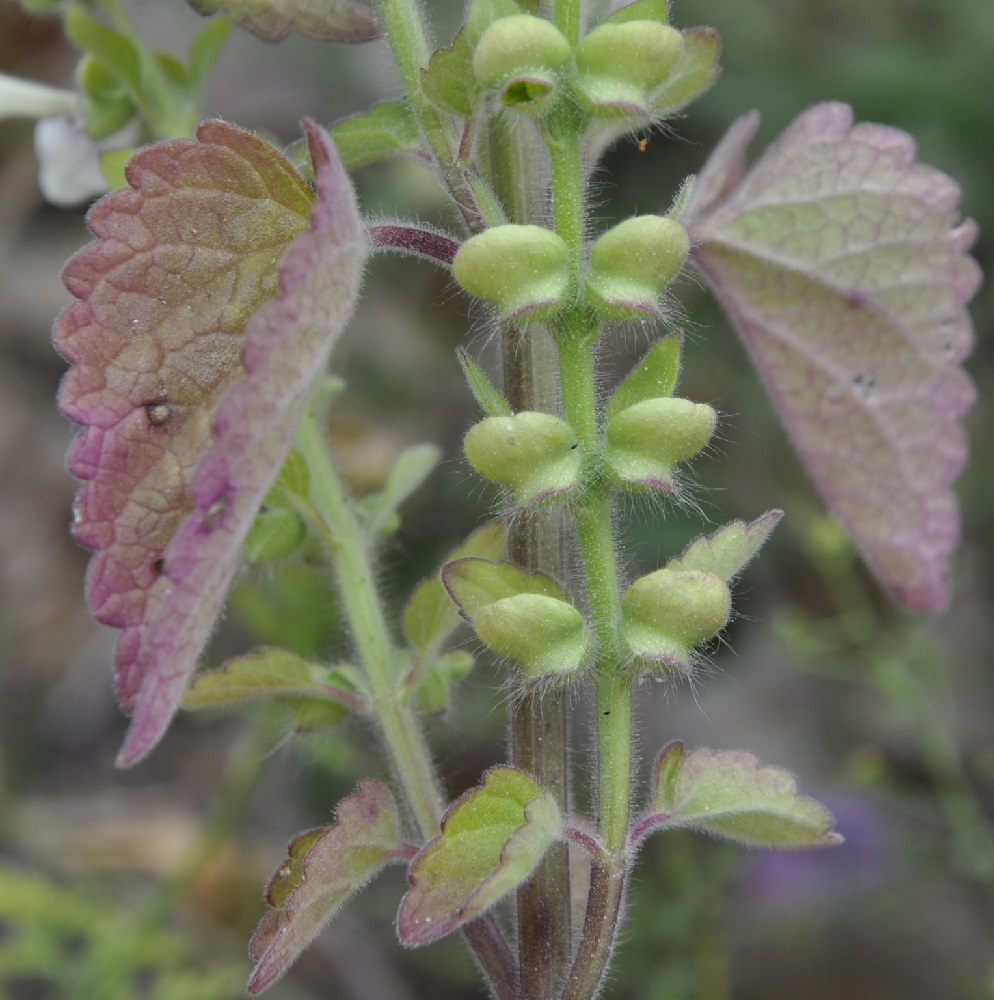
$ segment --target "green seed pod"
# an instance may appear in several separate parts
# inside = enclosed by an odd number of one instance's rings
[[[660,397],[642,401],[623,409],[608,421],[604,457],[608,468],[621,484],[672,490],[674,467],[696,455],[707,445],[715,429],[717,415],[712,407],[677,397]]]
[[[584,664],[591,650],[591,637],[582,616],[572,604],[556,598],[537,594],[520,594],[499,600],[480,609],[474,617],[473,624],[480,639],[495,652],[514,660],[531,679],[564,677],[578,671]]]
[[[485,88],[499,91],[502,104],[506,107],[529,112],[544,109],[557,86],[559,70],[571,59],[572,52],[568,41],[555,25],[545,19],[526,14],[499,18],[485,30],[478,43],[473,58],[473,71],[478,82]]]
[[[727,624],[731,605],[730,591],[724,580],[712,573],[693,570],[680,571],[661,569],[636,581],[623,597],[621,634],[632,655],[638,660],[686,672],[690,670],[692,649],[700,643],[714,636]]]
[[[532,225],[505,225],[488,229],[472,237],[461,245],[453,261],[453,275],[465,290],[496,305],[503,320],[529,317],[533,319],[546,318],[559,308],[568,286],[567,249],[563,240],[550,230]]]
[[[524,504],[562,494],[574,488],[579,478],[581,467],[581,456],[574,431],[568,423],[550,414],[535,412],[524,412],[508,417],[493,417],[485,419],[469,430],[464,442],[464,450],[471,464],[482,476],[513,489],[518,502]]]
[[[658,298],[661,291],[676,278],[686,261],[690,247],[689,237],[685,228],[674,220],[661,216],[646,215],[629,218],[606,232],[594,243],[590,253],[590,270],[586,284],[588,301],[598,313],[610,319],[625,319],[659,315]]]
[[[605,23],[596,28],[581,41],[577,49],[578,86],[581,101],[592,115],[603,117],[639,116],[651,118],[651,92],[666,81],[683,52],[684,43],[682,34],[672,27],[651,20],[634,20],[621,23]]]

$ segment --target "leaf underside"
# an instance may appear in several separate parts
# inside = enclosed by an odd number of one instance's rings
[[[98,239],[72,258],[64,273],[65,284],[79,300],[56,321],[55,345],[74,366],[59,389],[62,411],[85,427],[68,455],[70,471],[86,481],[77,498],[73,533],[81,543],[97,550],[88,574],[88,596],[96,619],[122,629],[115,660],[116,687],[122,706],[134,718],[119,762],[132,763],[153,747],[169,722],[213,626],[237,562],[242,541],[289,445],[307,391],[353,306],[363,254],[353,194],[327,137],[312,128],[310,139],[318,176],[318,200],[281,154],[259,138],[223,122],[202,124],[196,141],[175,140],[140,151],[127,168],[132,189],[113,193],[93,207],[89,223]]]
[[[665,747],[658,757],[655,770],[653,811],[636,824],[637,837],[656,829],[687,828],[733,840],[748,846],[795,850],[838,845],[842,838],[833,830],[834,819],[827,809],[815,800],[798,793],[796,779],[790,772],[779,768],[761,766],[753,754],[742,751],[717,751],[702,747],[688,754],[677,740]]]
[[[381,31],[378,20],[371,10],[352,0],[187,0],[198,13],[209,15],[221,10],[257,37],[270,42],[280,41],[293,29],[308,37],[322,41],[361,42],[375,38]]]
[[[966,463],[967,446],[961,420],[976,398],[972,382],[959,365],[972,348],[972,327],[965,306],[980,284],[980,270],[967,252],[977,235],[974,222],[958,220],[960,189],[946,174],[915,162],[914,141],[900,130],[873,124],[854,124],[850,107],[826,102],[803,113],[746,174],[743,154],[759,123],[755,112],[735,123],[702,172],[688,218],[697,263],[749,351],[814,482],[883,585],[904,605],[916,611],[938,611],[948,603],[947,558],[959,540],[959,513],[951,485]]]
[[[270,908],[263,917],[250,943],[250,955],[258,962],[247,985],[250,993],[257,994],[276,981],[348,899],[387,863],[405,858],[406,851],[399,838],[399,819],[392,795],[384,785],[373,778],[360,782],[358,790],[339,804],[334,825],[300,834],[289,846],[287,859],[270,880],[266,895]]]

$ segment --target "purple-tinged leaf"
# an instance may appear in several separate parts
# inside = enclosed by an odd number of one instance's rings
[[[211,415],[224,388],[244,374],[238,362],[246,322],[277,291],[278,263],[291,241],[307,227],[314,194],[278,151],[256,136],[220,121],[202,124],[195,140],[175,140],[139,151],[128,166],[129,189],[114,192],[96,204],[87,218],[97,240],[78,252],[66,266],[62,279],[78,300],[55,321],[56,348],[75,366],[64,378],[58,398],[64,413],[85,427],[69,452],[69,470],[85,482],[76,500],[73,532],[79,542],[97,551],[88,573],[88,598],[96,619],[123,630],[116,656],[116,687],[123,709],[131,713],[146,670],[139,626],[155,612],[169,586],[162,576],[164,549],[193,504],[192,483],[196,464],[210,443]]]
[[[530,876],[562,829],[557,803],[526,773],[501,765],[487,772],[484,784],[469,791],[450,807],[442,822],[442,834],[428,843],[411,864],[409,877],[412,887],[402,902],[398,916],[398,931],[403,944],[416,947],[438,940],[486,911]]]
[[[352,0],[189,0],[190,5],[200,14],[209,15],[221,10],[247,30],[265,41],[274,42],[282,40],[292,28],[304,35],[322,41],[345,42],[364,42],[376,37],[382,32],[379,22],[372,10]]]
[[[761,767],[753,754],[742,751],[717,751],[701,747],[687,755],[681,742],[677,741],[665,746],[656,763],[652,810],[635,823],[631,838],[634,843],[654,830],[688,828],[730,839],[748,846],[784,849],[804,849],[837,845],[842,839],[833,829],[835,821],[826,808],[812,798],[798,794],[796,778],[788,771],[773,767]]]
[[[287,859],[268,883],[266,898],[271,908],[263,917],[250,943],[250,954],[257,962],[248,984],[249,993],[257,994],[274,983],[354,893],[363,887],[386,863],[409,859],[414,850],[401,842],[397,809],[390,791],[375,778],[361,781],[356,793],[344,799],[337,807],[335,825],[302,833],[289,844]]]
[[[965,306],[980,284],[980,271],[968,252],[977,234],[974,222],[958,220],[960,187],[945,174],[915,162],[914,141],[900,130],[873,124],[853,125],[851,108],[826,102],[803,113],[746,174],[743,154],[759,123],[755,113],[736,122],[701,174],[687,221],[695,247],[693,255],[758,367],[799,453],[833,513],[849,531],[882,584],[904,605],[918,611],[937,611],[948,603],[947,558],[959,540],[959,512],[951,484],[965,464],[967,448],[961,421],[976,397],[973,384],[960,365],[972,346],[972,328]]]
[[[296,240],[287,253],[280,271],[281,295],[264,304],[248,324],[241,359],[247,376],[230,388],[218,406],[213,426],[214,442],[197,467],[193,490],[194,508],[166,548],[162,599],[141,627],[142,682],[135,701],[133,722],[118,761],[131,764],[150,750],[167,727],[218,616],[239,561],[243,541],[290,448],[313,385],[325,369],[332,346],[348,321],[356,301],[366,249],[352,186],[325,131],[307,125],[318,193],[310,229]]]

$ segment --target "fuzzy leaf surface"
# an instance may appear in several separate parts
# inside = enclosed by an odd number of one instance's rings
[[[335,825],[301,834],[290,843],[287,858],[271,879],[266,894],[270,909],[263,917],[250,943],[250,954],[257,962],[248,984],[249,993],[257,994],[275,982],[314,938],[326,922],[387,863],[407,857],[407,851],[400,840],[397,807],[389,790],[375,778],[362,781],[354,794],[342,800],[338,806]]]
[[[695,570],[714,574],[727,582],[733,580],[755,556],[783,517],[783,511],[773,510],[748,523],[739,520],[729,523],[710,535],[701,537],[692,542],[681,555],[665,564],[667,569],[677,571]]]
[[[334,670],[306,660],[287,650],[269,647],[264,647],[229,661],[220,668],[197,675],[183,697],[183,707],[187,709],[217,708],[235,704],[273,699],[320,698],[355,707],[362,701],[346,669]]]
[[[674,742],[665,747],[656,762],[653,811],[635,825],[635,839],[655,829],[689,828],[733,840],[748,846],[784,849],[803,849],[839,844],[842,838],[833,831],[834,819],[825,807],[813,799],[799,794],[795,777],[788,771],[773,767],[761,767],[753,754],[742,751],[717,751],[701,747],[687,755],[681,742]]]
[[[202,124],[196,140],[178,140],[151,146],[134,156],[126,172],[132,188],[115,192],[95,204],[87,219],[97,239],[74,256],[64,269],[63,282],[78,300],[55,321],[56,348],[75,366],[64,378],[58,398],[64,413],[84,427],[67,456],[70,471],[85,482],[75,502],[73,533],[79,542],[96,551],[86,580],[90,605],[98,621],[123,629],[116,652],[116,689],[123,708],[132,713],[148,667],[145,625],[159,611],[170,586],[163,575],[165,548],[194,504],[192,486],[196,464],[211,443],[211,416],[223,391],[243,374],[238,358],[248,318],[277,290],[279,261],[294,238],[306,228],[314,198],[309,189],[276,149],[253,135],[218,121]]]
[[[330,130],[344,164],[349,171],[389,157],[416,151],[420,142],[420,133],[414,116],[405,103],[397,101],[377,104],[369,112],[348,117],[336,123]]]
[[[348,42],[364,42],[376,37],[381,30],[378,20],[370,9],[351,0],[189,0],[190,5],[200,14],[207,15],[222,11],[251,33],[266,41],[279,42],[293,29],[308,37],[321,41]]]
[[[469,620],[473,619],[480,609],[503,599],[530,594],[540,595],[568,603],[568,598],[562,587],[550,576],[540,571],[528,571],[508,562],[497,562],[477,557],[465,557],[445,564],[442,570],[442,580],[452,600],[458,605],[460,613]]]
[[[352,187],[326,132],[308,124],[318,194],[309,229],[290,247],[280,271],[280,295],[264,304],[248,324],[241,356],[245,377],[233,385],[218,406],[213,425],[213,445],[198,465],[193,490],[194,507],[165,551],[165,575],[170,585],[157,615],[148,623],[147,646],[150,662],[121,759],[125,764],[141,756],[157,741],[177,704],[220,611],[238,564],[242,543],[287,455],[314,384],[325,371],[330,352],[354,309],[366,250]]]
[[[403,624],[405,634],[414,647],[423,653],[440,648],[461,622],[457,608],[447,593],[440,573],[436,573],[417,587],[404,611]],[[478,528],[460,545],[447,554],[445,564],[470,556],[493,560],[499,558],[505,551],[507,538],[506,527],[501,521],[492,521]]]
[[[478,916],[530,876],[560,832],[561,822],[557,804],[530,776],[513,768],[501,766],[488,770],[483,785],[469,791],[451,807],[442,821],[442,832],[415,857],[408,874],[412,887],[404,898],[398,916],[398,931],[403,944],[414,947],[436,941]]]
[[[688,217],[695,259],[751,355],[814,482],[884,586],[904,605],[917,611],[938,611],[948,602],[947,559],[959,538],[959,511],[951,485],[965,464],[967,448],[961,419],[975,401],[974,385],[960,366],[973,344],[972,326],[965,306],[980,284],[980,270],[967,252],[977,236],[975,223],[958,219],[960,187],[943,173],[915,162],[914,141],[900,130],[873,124],[854,124],[849,106],[826,102],[803,113],[746,174],[743,154],[759,123],[755,113],[738,121],[721,143],[700,177]]]
[[[119,762],[132,764],[159,740],[179,702],[220,610],[247,532],[289,448],[307,393],[353,307],[364,252],[353,193],[326,135],[309,130],[318,177],[318,200],[279,152],[249,133],[221,123],[206,123],[195,141],[169,142],[138,155],[128,170],[134,190],[114,193],[95,207],[90,222],[100,239],[71,260],[64,275],[68,288],[81,300],[56,321],[56,344],[75,367],[64,380],[59,399],[65,413],[85,426],[70,453],[70,470],[87,482],[77,500],[74,531],[79,541],[98,550],[88,577],[89,598],[97,619],[123,629],[116,655],[116,684],[122,705],[134,718]]]

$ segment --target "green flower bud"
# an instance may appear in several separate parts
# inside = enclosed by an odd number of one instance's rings
[[[519,503],[543,500],[570,490],[578,483],[581,467],[581,456],[574,431],[568,423],[550,414],[535,412],[523,412],[512,416],[487,418],[470,429],[464,441],[464,450],[471,464],[480,474],[493,481],[512,488]]]
[[[679,397],[660,397],[645,400],[625,408],[608,420],[604,457],[609,469],[623,485],[633,484],[665,490],[673,490],[673,472],[675,465],[691,458],[705,447],[713,434],[717,418],[715,410],[707,404],[695,403]]]
[[[453,274],[462,287],[472,294],[494,303],[505,320],[526,317],[536,319],[547,317],[559,308],[568,285],[567,249],[563,240],[548,229],[531,225],[505,225],[488,229],[472,237],[461,245],[453,261]]]
[[[661,569],[636,581],[623,597],[621,635],[635,659],[689,672],[691,661],[691,651],[698,644],[715,635],[727,624],[731,603],[730,591],[724,580],[712,573],[694,570],[680,571]]]
[[[689,237],[685,228],[674,220],[661,216],[646,215],[629,218],[606,232],[594,243],[590,253],[590,269],[586,285],[588,301],[599,314],[611,319],[624,319],[659,315],[657,300],[661,291],[674,280],[685,263],[690,249]]]
[[[245,542],[245,553],[248,560],[253,563],[265,563],[282,559],[292,554],[302,545],[307,536],[306,526],[297,511],[284,507],[277,507],[263,510],[256,518],[248,532]]]
[[[516,110],[535,111],[545,104],[555,89],[560,68],[571,59],[572,52],[568,41],[555,25],[545,19],[526,14],[499,18],[485,30],[478,43],[473,58],[473,70],[477,80],[484,88],[499,90],[502,105]]]
[[[634,115],[651,118],[651,92],[666,81],[683,52],[684,43],[682,34],[672,27],[651,20],[635,20],[622,23],[604,23],[582,39],[577,49],[578,86],[581,100],[592,114],[604,117],[616,117]]]
[[[472,620],[480,639],[495,652],[516,662],[529,677],[534,679],[560,677],[574,673],[582,667],[590,653],[591,639],[583,617],[572,604],[554,597],[537,594],[518,594],[481,607]]]

